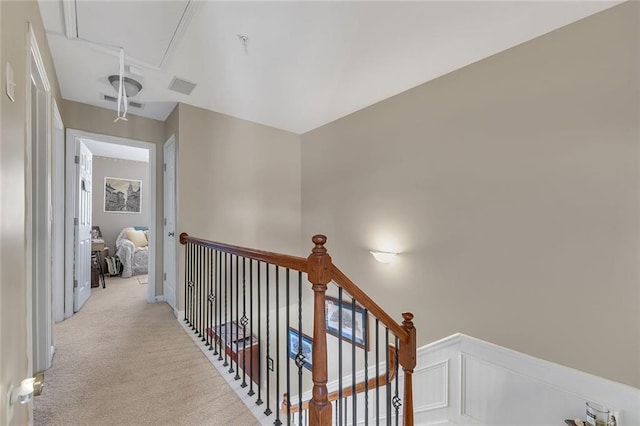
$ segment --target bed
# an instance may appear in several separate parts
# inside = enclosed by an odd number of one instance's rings
[[[148,269],[149,252],[148,247],[148,230],[142,229],[137,229],[133,227],[126,227],[121,231],[116,240],[116,255],[122,264],[122,277],[127,278],[135,275],[148,274]]]

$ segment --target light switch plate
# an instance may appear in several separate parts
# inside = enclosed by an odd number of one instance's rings
[[[12,102],[15,102],[15,89],[16,85],[14,81],[14,72],[9,62],[6,62],[6,93],[9,98]]]

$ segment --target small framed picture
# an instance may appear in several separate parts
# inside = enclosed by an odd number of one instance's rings
[[[342,303],[334,297],[326,296],[325,306],[326,310],[326,327],[327,333],[338,337],[347,342],[352,343],[368,351],[369,347],[368,336],[369,332],[368,317],[362,307],[356,304],[354,309],[352,302],[343,300]],[[340,318],[343,322],[340,328]]]
[[[312,353],[313,339],[305,334],[291,327],[288,330],[288,354],[290,358],[295,360],[300,352],[304,357],[303,366],[309,370],[312,370]]]

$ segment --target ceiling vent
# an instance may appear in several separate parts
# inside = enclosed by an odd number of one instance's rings
[[[129,108],[130,107],[141,109],[144,109],[144,104],[139,103],[131,100],[128,101]],[[114,97],[109,95],[103,94],[102,97],[103,100],[115,103],[117,103],[117,97]]]
[[[174,77],[170,84],[168,88],[181,94],[190,95],[190,94],[196,86],[196,84],[183,80],[177,77]]]

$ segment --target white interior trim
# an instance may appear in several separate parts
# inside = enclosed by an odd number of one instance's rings
[[[156,154],[156,145],[153,143],[130,139],[92,133],[74,129],[67,129],[67,170],[71,170],[69,167],[73,165],[73,150],[69,151],[69,147],[76,138],[87,138],[114,144],[133,146],[149,150],[149,169],[150,195],[154,201],[149,205],[153,212],[150,214],[149,251],[149,262],[147,296],[148,303],[156,302],[156,276],[155,272],[156,258],[158,251],[156,245],[156,212],[158,208],[158,202],[156,194],[156,169],[157,165]],[[65,231],[67,244],[66,245],[67,250],[73,250],[73,215],[66,214],[67,229]],[[72,277],[73,258],[67,257],[67,266],[68,272],[65,281],[73,287],[73,275]],[[67,207],[68,211],[73,211],[73,201],[72,197],[67,197]],[[67,193],[74,193],[69,188],[69,180],[67,180]]]
[[[51,363],[53,327],[52,282],[51,276],[52,272],[51,257],[52,248],[51,169],[51,110],[52,106],[50,85],[33,27],[29,22],[27,30],[27,41],[28,45],[26,86],[26,169],[25,178],[26,213],[25,217],[26,242],[27,322],[27,349],[29,370],[32,374],[49,368]],[[35,117],[32,116],[32,82],[37,88],[37,96],[38,110]],[[31,139],[35,136],[39,138],[37,144],[38,152],[33,152]],[[32,226],[37,226],[37,232],[45,237],[34,239]],[[32,176],[33,171],[44,178],[33,181]],[[38,135],[33,135],[32,128],[35,119]],[[37,204],[41,207],[34,206],[34,196],[38,197]],[[38,269],[35,277],[32,272],[34,265]],[[37,215],[33,210],[37,208],[41,209]],[[41,112],[45,117],[38,117]]]
[[[75,0],[62,0],[62,5],[64,21],[65,36],[69,39],[74,39],[78,37],[77,30],[77,18],[75,6]]]
[[[64,204],[65,200],[64,183],[65,169],[64,154],[65,150],[64,133],[64,126],[56,101],[52,98],[53,127],[52,142],[52,163],[53,167],[52,174],[53,216],[53,232],[52,236],[53,244],[52,260],[53,264],[52,275],[52,284],[54,311],[54,322],[60,322],[65,319],[65,304],[64,271],[65,265],[64,242]],[[61,132],[62,138],[61,143],[57,143],[57,132]]]

